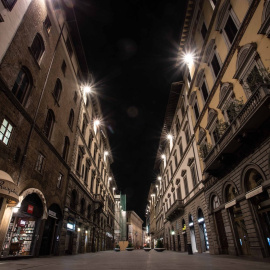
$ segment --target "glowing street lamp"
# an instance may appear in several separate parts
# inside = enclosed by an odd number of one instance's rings
[[[161,176],[158,176],[158,180],[161,181],[162,180]]]
[[[194,60],[194,55],[191,53],[185,53],[183,58],[185,63],[190,66],[191,65],[193,64]]]
[[[88,85],[84,85],[82,88],[84,93],[90,93],[91,91],[91,87]]]

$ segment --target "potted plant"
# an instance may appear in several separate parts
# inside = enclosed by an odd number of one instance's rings
[[[148,252],[151,250],[149,243],[147,243],[144,248],[145,251]]]
[[[156,245],[157,246],[153,249],[155,249],[155,251],[159,252],[163,252],[165,249],[163,244],[161,240],[159,238]]]
[[[132,251],[134,248],[131,242],[130,241],[126,249],[128,251]]]
[[[120,251],[120,246],[117,244],[114,249],[117,253],[118,252]]]

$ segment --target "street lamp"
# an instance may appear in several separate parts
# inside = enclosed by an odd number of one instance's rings
[[[190,66],[191,65],[193,64],[194,60],[194,55],[191,53],[185,53],[183,57],[185,63]]]
[[[90,93],[91,91],[91,87],[88,85],[84,85],[82,88],[84,93]]]

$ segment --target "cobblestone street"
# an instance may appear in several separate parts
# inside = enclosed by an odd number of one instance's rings
[[[189,255],[186,253],[181,253],[166,251],[162,253],[158,253],[153,250],[149,252],[145,252],[142,250],[135,250],[131,252],[125,251],[117,252],[109,251],[71,256],[51,257],[9,261],[0,261],[0,270],[38,269],[40,270],[47,269],[55,269],[59,270],[64,269],[95,269],[100,270],[107,269],[157,269],[161,270],[188,269],[198,269],[202,270],[206,269],[231,270],[252,269],[256,270],[263,269],[270,269],[270,265],[268,260],[259,261],[246,259],[224,255],[197,254],[193,255]]]

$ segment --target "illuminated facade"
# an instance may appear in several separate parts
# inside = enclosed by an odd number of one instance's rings
[[[2,256],[51,255],[72,254],[109,249],[113,249],[114,233],[114,191],[117,187],[109,166],[113,161],[98,99],[91,93],[86,94],[83,87],[86,82],[83,75],[88,73],[84,58],[76,52],[80,46],[79,42],[73,43],[78,34],[69,22],[74,20],[70,8],[60,1],[41,0],[25,1],[6,1],[2,0],[0,4],[0,62],[0,94],[1,98],[0,121],[1,126],[0,139],[0,181],[1,185],[0,196],[0,244]],[[101,119],[100,126],[95,125],[95,118]],[[12,27],[8,27],[9,21],[15,19]]]
[[[270,231],[269,166],[270,162],[269,149],[269,124],[270,82],[269,71],[270,63],[269,59],[270,1],[250,0],[235,1],[226,0],[218,1],[207,0],[203,1],[188,1],[188,7],[180,43],[179,64],[183,69],[185,85],[189,86],[187,90],[187,97],[203,174],[203,180],[206,206],[208,210],[210,226],[209,231],[209,241],[211,254],[224,254],[246,255],[258,257],[268,257],[270,253]]]
[[[127,211],[127,229],[128,241],[132,243],[135,249],[139,249],[143,247],[143,232],[142,228],[143,220],[133,211]]]

